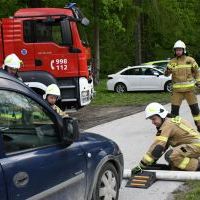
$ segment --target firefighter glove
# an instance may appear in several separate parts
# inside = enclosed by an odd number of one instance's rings
[[[135,167],[131,170],[131,176],[135,176],[133,175],[138,174],[142,172],[143,170],[141,166],[139,165]]]
[[[200,88],[200,83],[198,81],[195,85],[199,88]]]

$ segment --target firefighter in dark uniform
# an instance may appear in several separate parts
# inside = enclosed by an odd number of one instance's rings
[[[190,171],[194,171],[199,170],[199,166],[200,148],[200,133],[196,130],[185,120],[178,116],[171,118],[167,111],[161,104],[157,103],[152,103],[147,106],[145,110],[146,118],[152,120],[152,123],[157,127],[157,133],[154,141],[147,152],[143,157],[138,166],[134,167],[132,170],[132,175],[140,172],[148,166],[155,164],[160,157],[165,153],[165,158],[167,162],[169,162],[171,169]]]
[[[198,70],[198,65],[194,59],[193,58],[186,55],[186,46],[183,42],[179,40],[174,44],[174,48],[175,54],[176,57],[171,60],[170,61],[165,72],[165,75],[168,76],[172,73],[172,87],[171,106],[171,113],[177,116],[179,115],[179,109],[183,100],[186,99],[190,107],[193,117],[195,123],[197,127],[198,131],[200,131],[200,113],[196,95],[195,94],[195,85],[200,86],[200,74]]]

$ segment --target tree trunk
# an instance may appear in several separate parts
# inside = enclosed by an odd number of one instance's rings
[[[135,64],[137,65],[141,64],[142,60],[142,56],[141,41],[141,17],[139,16],[137,20],[138,20],[137,22],[135,34],[135,40],[136,44],[135,53]]]
[[[28,7],[33,8],[38,8],[43,7],[43,4],[42,0],[31,0],[27,2],[28,6]]]
[[[135,51],[135,64],[138,65],[142,63],[142,39],[141,34],[142,22],[142,18],[140,13],[137,19],[135,34],[135,42],[136,46]],[[142,0],[135,0],[136,5],[139,7],[141,7]]]
[[[97,84],[99,83],[100,69],[100,52],[99,39],[100,41],[99,34],[99,23],[98,6],[98,0],[93,0],[93,5],[94,21],[94,69],[95,67],[94,72],[95,72],[94,75],[94,83]]]

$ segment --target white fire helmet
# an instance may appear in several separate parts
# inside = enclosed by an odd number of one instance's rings
[[[11,67],[9,68],[19,69],[21,66],[22,62],[18,57],[17,55],[13,53],[14,54],[11,54],[7,56],[6,57],[4,61],[3,68],[4,70],[5,66]]]
[[[60,90],[56,84],[52,84],[48,86],[44,95],[43,96],[44,99],[46,99],[47,95],[54,95],[58,97],[60,97],[61,93],[60,94]]]
[[[147,106],[145,110],[146,119],[147,119],[155,115],[159,115],[160,117],[164,119],[167,116],[168,112],[161,104],[154,102],[152,103],[151,103],[148,105]]]
[[[186,53],[186,46],[184,42],[180,40],[179,40],[175,42],[173,49],[175,50],[176,48],[180,48],[184,49],[184,53]]]

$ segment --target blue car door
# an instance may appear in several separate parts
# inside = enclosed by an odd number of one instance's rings
[[[6,190],[5,181],[3,174],[3,172],[1,166],[0,167],[0,199],[3,200],[7,200],[7,194]]]
[[[70,145],[66,145],[60,144],[60,140],[57,133],[57,129],[53,117],[38,104],[31,99],[15,92],[0,90],[1,101],[0,102],[0,107],[4,108],[0,115],[0,123],[1,129],[0,129],[3,141],[5,156],[0,159],[0,163],[2,167],[8,193],[8,199],[11,200],[36,199],[42,199],[55,200],[59,199],[76,200],[76,199],[81,200],[85,198],[86,182],[86,161],[84,152],[76,142]]]

